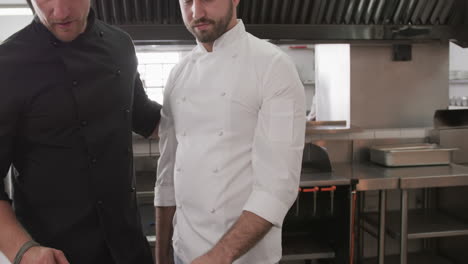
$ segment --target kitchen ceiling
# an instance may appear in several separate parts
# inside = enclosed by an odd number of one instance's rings
[[[465,18],[468,13],[467,0],[461,0],[241,0],[238,10],[238,16],[243,19],[249,31],[262,38],[271,39],[297,39],[322,41],[361,40],[433,40],[462,38],[459,31],[468,22]],[[97,12],[99,18],[109,23],[117,25],[128,31],[136,40],[158,41],[173,40],[190,40],[194,38],[184,29],[177,0],[93,0],[93,6]]]

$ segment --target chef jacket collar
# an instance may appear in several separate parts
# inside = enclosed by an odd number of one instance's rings
[[[235,45],[236,42],[238,41],[245,35],[246,31],[245,26],[242,20],[238,18],[237,23],[238,21],[237,25],[219,37],[214,43],[213,48],[213,52],[216,52],[220,50],[227,49]],[[197,42],[199,47],[202,52],[206,53],[208,52],[201,42],[200,43],[197,38]]]

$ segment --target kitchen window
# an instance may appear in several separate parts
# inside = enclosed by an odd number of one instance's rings
[[[162,46],[146,45],[136,47],[138,62],[138,71],[144,87],[147,94],[150,99],[161,104],[163,103],[164,88],[166,84],[171,71],[178,62],[182,59],[184,55],[192,49],[192,46]]]

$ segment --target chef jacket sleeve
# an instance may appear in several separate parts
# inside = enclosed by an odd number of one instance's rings
[[[133,131],[138,134],[147,137],[151,136],[153,132],[158,125],[161,117],[160,110],[161,112],[161,105],[156,102],[150,100],[147,95],[141,81],[138,73],[135,79],[134,95],[133,110]]]
[[[15,138],[18,121],[20,115],[19,108],[19,103],[15,99],[14,90],[9,89],[8,81],[0,85],[0,200],[4,200],[9,201],[9,197],[6,192],[5,187],[5,180],[12,162]]]
[[[280,228],[286,215],[296,198],[299,185],[302,157],[304,145],[306,117],[304,88],[293,63],[285,54],[278,54],[273,59],[263,76],[261,88],[262,103],[259,111],[252,151],[252,161],[254,182],[252,192],[245,205],[244,210],[254,213]]]
[[[178,143],[175,132],[174,122],[171,109],[171,104],[170,95],[175,83],[175,77],[177,69],[177,65],[172,71],[169,77],[164,93],[164,102],[161,114],[161,121],[159,127],[159,138],[160,136],[159,145],[160,157],[158,161],[157,172],[157,177],[155,189],[154,205],[162,207],[174,206],[176,205],[174,188],[174,171],[176,151]]]

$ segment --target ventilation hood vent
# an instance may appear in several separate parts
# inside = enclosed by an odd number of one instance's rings
[[[463,30],[467,25],[468,5],[466,0],[241,0],[238,9],[238,15],[244,22],[250,32],[259,37],[267,39],[282,40],[286,39],[319,41],[368,40],[456,40],[462,38]],[[93,0],[92,4],[99,18],[108,23],[116,25],[130,33],[135,40],[146,41],[174,41],[193,40],[193,38],[185,29],[181,17],[178,0]]]

